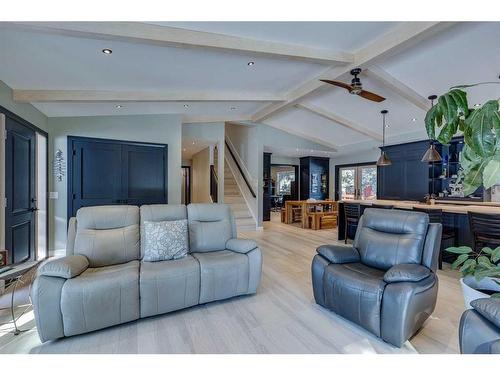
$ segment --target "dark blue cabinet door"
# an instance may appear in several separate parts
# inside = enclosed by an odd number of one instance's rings
[[[28,259],[34,254],[35,240],[35,212],[36,208],[35,183],[35,131],[11,118],[6,117],[6,125],[7,135],[5,155],[6,171],[5,169],[6,194],[7,202],[5,216],[5,234],[6,248],[9,252],[9,263],[18,263]]]
[[[75,215],[77,210],[82,207],[101,205],[119,204],[121,201],[121,185],[122,187],[121,174],[122,161],[121,152],[121,145],[104,142],[82,141],[74,141],[73,146],[72,181],[72,215]]]
[[[73,155],[69,170],[68,203],[68,217],[74,216],[79,208],[89,206],[123,204],[137,205],[167,203],[167,145],[137,144],[131,142],[75,137],[68,137],[68,146],[72,151]]]
[[[146,146],[122,145],[122,198],[128,204],[137,205],[148,204],[167,203],[166,190],[166,155],[164,147]]]

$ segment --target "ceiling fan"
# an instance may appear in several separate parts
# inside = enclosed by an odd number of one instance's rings
[[[381,102],[385,100],[385,98],[369,91],[363,90],[361,81],[358,77],[362,70],[361,68],[355,68],[350,71],[351,75],[354,75],[350,85],[346,83],[338,81],[326,80],[320,80],[323,82],[343,88],[349,91],[349,93],[354,95],[358,95],[366,99],[377,102]]]

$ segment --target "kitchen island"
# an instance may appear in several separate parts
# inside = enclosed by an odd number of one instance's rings
[[[417,201],[389,200],[345,200],[339,202],[339,215],[338,240],[345,240],[345,226],[344,203],[360,204],[360,211],[362,215],[364,210],[373,204],[384,205],[393,205],[395,209],[412,210],[414,207],[428,209],[441,209],[443,212],[443,225],[449,228],[454,228],[456,235],[456,240],[455,245],[460,245],[473,246],[473,238],[469,227],[468,212],[470,211],[491,214],[496,214],[500,215],[500,203],[492,202],[478,202],[456,201],[436,200],[435,204],[428,205]],[[348,238],[353,238],[356,230],[352,227],[348,234]],[[455,244],[452,243],[444,245],[451,246]]]

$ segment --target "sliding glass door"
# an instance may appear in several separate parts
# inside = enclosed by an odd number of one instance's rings
[[[348,166],[340,168],[337,178],[339,179],[339,199],[342,200],[350,199],[371,200],[376,199],[377,191],[377,169],[376,165],[364,165],[362,166]]]

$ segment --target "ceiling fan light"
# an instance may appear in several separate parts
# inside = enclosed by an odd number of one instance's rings
[[[430,144],[430,146],[428,150],[426,151],[421,160],[423,162],[440,162],[442,159],[439,153],[436,149],[434,144]]]
[[[382,151],[380,156],[377,161],[377,166],[387,166],[392,165],[392,163],[390,159],[387,155],[385,151]]]

